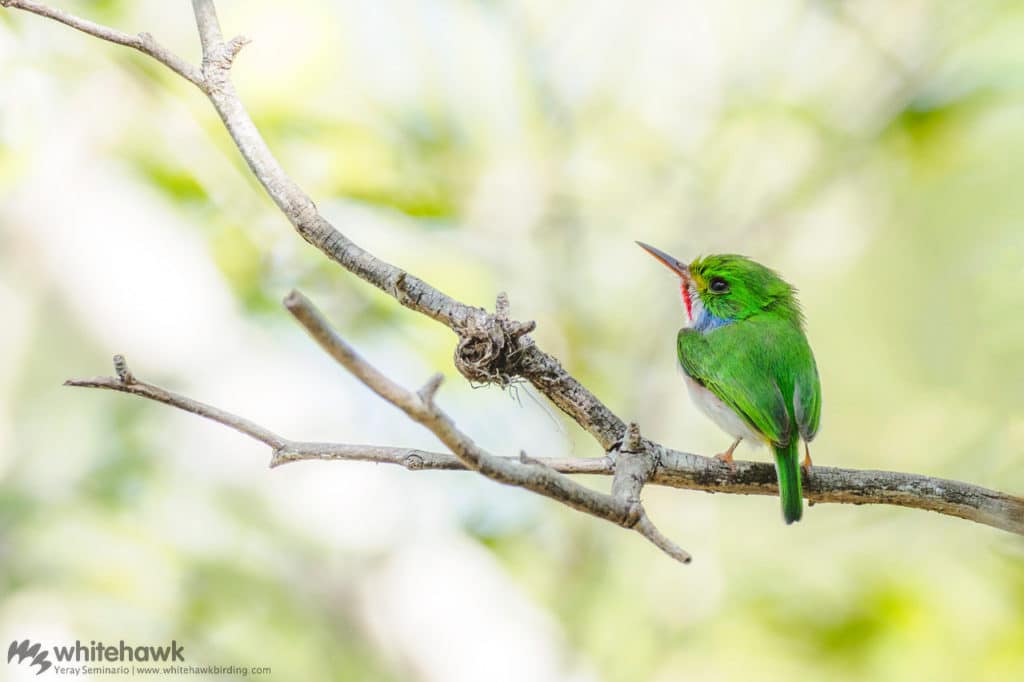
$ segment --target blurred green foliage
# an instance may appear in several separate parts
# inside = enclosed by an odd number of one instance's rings
[[[225,30],[256,38],[239,58],[235,79],[270,147],[325,214],[358,243],[472,305],[491,306],[498,290],[509,291],[515,316],[538,320],[537,339],[619,414],[639,420],[646,435],[693,452],[720,451],[723,439],[691,409],[674,371],[672,341],[680,314],[672,285],[631,246],[639,238],[685,257],[716,251],[741,251],[775,266],[799,287],[823,378],[825,407],[816,463],[919,471],[1018,492],[1024,490],[1024,195],[1018,190],[1024,171],[1024,3],[740,2],[724,3],[412,3],[224,3]],[[106,366],[111,343],[129,343],[176,386],[198,373],[236,388],[225,399],[247,403],[229,374],[293,378],[289,357],[315,357],[280,310],[279,299],[294,286],[314,297],[343,331],[403,379],[450,367],[452,334],[350,277],[299,240],[260,190],[207,103],[158,64],[32,18],[0,10],[0,82],[11,82],[0,108],[0,299],[6,330],[0,343],[0,622],[12,628],[37,611],[73,637],[180,638],[200,661],[273,665],[279,679],[441,679],[447,669],[405,640],[375,631],[365,605],[373,583],[419,533],[359,545],[328,534],[328,526],[358,530],[368,519],[340,516],[319,527],[309,491],[296,487],[291,519],[267,480],[216,468],[228,445],[159,406],[58,389],[62,379]],[[585,680],[1024,680],[1024,551],[1018,538],[946,517],[892,509],[816,505],[796,529],[777,523],[774,501],[648,489],[645,500],[662,527],[698,557],[681,570],[625,532],[466,477],[397,475],[387,482],[408,506],[424,499],[416,485],[443,489],[453,532],[483,547],[510,593],[555,622],[563,665]],[[66,202],[76,220],[88,178],[59,172],[74,161],[117,188],[102,210],[134,205],[175,223],[182,242],[196,243],[231,301],[220,307],[197,295],[184,310],[238,318],[219,328],[238,347],[211,360],[203,354],[209,327],[159,299],[143,303],[159,313],[136,321],[101,297],[100,275],[116,278],[124,262],[107,244],[100,270],[76,271],[72,229],[52,238],[38,195]],[[472,391],[453,377],[443,393],[482,444],[587,457],[594,445],[522,389],[510,396]],[[336,404],[310,386],[299,400],[323,420],[279,416],[280,422],[385,444],[407,444],[396,415],[353,389],[352,404]],[[68,8],[127,30],[147,28],[192,58],[197,51],[185,9],[164,3],[78,2]],[[154,244],[147,274],[177,290],[202,279],[201,268],[169,270],[169,247]],[[509,616],[476,602],[470,611],[499,628]],[[376,498],[359,508],[369,516],[399,513]],[[340,464],[318,477],[344,486],[348,471]],[[131,335],[134,326],[161,325],[159,333]],[[180,327],[186,340],[161,344]]]

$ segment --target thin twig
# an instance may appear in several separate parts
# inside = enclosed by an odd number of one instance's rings
[[[288,439],[245,418],[150,383],[134,379],[129,383],[117,377],[100,376],[91,378],[69,379],[63,383],[67,386],[104,389],[147,398],[214,421],[246,435],[271,447],[273,451],[272,467],[300,461],[320,460],[331,461],[359,461],[400,465],[411,470],[466,470],[465,465],[453,455],[410,448],[324,442],[299,441]],[[611,474],[610,460],[603,458],[543,458],[535,461],[555,471],[570,474]]]
[[[155,59],[200,88],[205,88],[200,70],[155,41],[151,34],[144,32],[134,35],[128,34],[78,17],[64,11],[33,0],[0,0],[0,6],[27,11],[59,22],[92,36],[117,44],[135,49]]]
[[[115,377],[101,377],[78,379],[70,379],[64,382],[65,386],[96,388],[118,391],[143,397],[181,409],[214,421],[254,438],[276,449],[284,447],[289,441],[255,423],[217,408],[171,392],[152,384],[135,379],[129,383]]]

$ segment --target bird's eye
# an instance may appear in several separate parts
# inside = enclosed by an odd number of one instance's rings
[[[709,286],[710,290],[715,293],[725,293],[729,291],[729,285],[725,280],[719,277],[715,277],[711,279]]]

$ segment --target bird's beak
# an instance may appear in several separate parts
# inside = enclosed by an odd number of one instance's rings
[[[636,243],[656,259],[673,271],[679,276],[685,279],[689,278],[690,271],[688,265],[664,252],[652,246],[642,242],[638,241]]]

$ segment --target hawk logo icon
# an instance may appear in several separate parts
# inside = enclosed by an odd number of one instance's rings
[[[41,650],[41,643],[32,644],[30,640],[23,640],[20,643],[16,640],[10,644],[7,660],[9,664],[17,654],[19,663],[23,662],[27,657],[31,659],[29,665],[38,665],[39,669],[35,675],[40,675],[52,666],[51,662],[47,660],[48,650]]]

